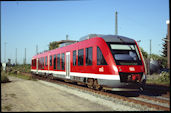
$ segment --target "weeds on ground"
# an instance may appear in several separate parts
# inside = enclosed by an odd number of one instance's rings
[[[31,80],[35,81],[37,80],[32,77],[33,76],[28,76],[21,73],[17,73],[16,71],[4,72],[6,71],[1,71],[1,83],[5,83],[10,82],[8,76],[12,76],[16,77],[27,80]]]
[[[20,73],[18,74],[13,73],[9,73],[9,76],[12,76],[16,77],[27,80],[32,80],[36,81],[37,80],[32,77],[33,76],[28,76]]]
[[[9,96],[13,98],[16,98],[16,94],[12,94],[14,93],[10,94],[5,94],[5,97]]]
[[[153,84],[163,84],[163,85],[167,85],[170,86],[170,72],[163,72],[157,75],[156,73],[155,75],[150,75],[155,77],[152,77],[151,79],[147,79],[147,83],[153,83]],[[156,76],[156,77],[155,76]]]
[[[30,72],[31,68],[31,65],[27,64],[23,65],[17,65],[12,67],[11,66],[12,70],[16,70],[20,72],[28,72],[26,73]]]
[[[12,105],[10,104],[5,106],[4,107],[3,105],[2,110],[11,111],[12,107]]]
[[[10,82],[9,78],[8,78],[6,73],[2,71],[1,72],[1,83],[5,83]]]

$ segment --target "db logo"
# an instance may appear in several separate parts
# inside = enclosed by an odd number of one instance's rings
[[[99,72],[104,72],[104,68],[102,66],[100,69],[99,67]]]
[[[129,71],[135,71],[135,68],[133,67],[129,67]]]

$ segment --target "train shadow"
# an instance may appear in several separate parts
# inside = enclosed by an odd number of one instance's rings
[[[150,96],[161,96],[165,94],[167,94],[168,91],[164,91],[150,90],[145,90],[142,92],[140,92],[140,94]]]
[[[138,97],[140,95],[153,96],[157,96],[155,97],[160,96],[161,96],[169,93],[170,95],[170,87],[168,86],[154,85],[149,85],[149,84],[145,86],[143,91],[107,91],[105,92],[116,94],[121,96],[130,97]]]
[[[126,97],[138,97],[140,95],[153,96],[157,96],[155,97],[160,96],[161,96],[165,94],[167,94],[168,91],[156,91],[146,90],[142,91],[141,92],[139,91],[105,91],[109,93],[115,94]]]
[[[139,91],[117,91],[105,90],[105,92],[118,95],[126,97],[138,97],[140,95]]]
[[[144,87],[144,91],[142,92],[141,93],[141,94],[149,96],[160,96],[168,93],[169,91],[170,93],[170,86],[159,85],[153,84],[148,84]]]

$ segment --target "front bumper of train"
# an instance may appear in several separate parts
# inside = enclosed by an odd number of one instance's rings
[[[140,82],[121,82],[121,80],[110,80],[98,79],[98,83],[103,86],[103,87],[111,90],[122,91],[133,91],[142,90],[146,82],[146,75],[143,74]]]

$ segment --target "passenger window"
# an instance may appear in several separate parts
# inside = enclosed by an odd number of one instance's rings
[[[45,65],[44,63],[45,61],[43,56],[43,70]]]
[[[38,61],[39,65],[38,66],[39,69],[41,69],[41,58],[39,58]]]
[[[56,56],[55,54],[53,58],[54,58],[53,62],[54,60],[54,69],[56,69]]]
[[[45,66],[47,66],[47,55],[45,58]]]
[[[88,48],[86,48],[86,65],[92,65],[92,57],[93,59],[92,54],[93,54],[92,47]]]
[[[78,66],[79,66],[83,65],[84,53],[84,49],[80,49],[79,51],[78,49]]]
[[[36,66],[36,59],[33,59],[32,62],[32,66]]]
[[[42,56],[41,61],[41,68],[44,69],[44,61],[43,63],[44,58]]]
[[[40,58],[38,58],[38,69],[40,69]]]
[[[76,51],[77,50],[73,51],[73,66],[76,66]]]
[[[50,56],[50,66],[52,66],[52,56]]]
[[[60,54],[57,54],[57,69],[60,70]]]
[[[40,69],[42,69],[42,58],[40,58]]]
[[[66,69],[65,68],[65,53],[63,53],[62,56],[62,61],[61,62],[62,66],[62,70]]]
[[[103,55],[99,47],[97,47],[97,65],[107,65],[106,60],[105,60]]]
[[[32,60],[32,66],[34,66],[34,60]]]
[[[40,69],[42,69],[42,58],[40,58]]]

